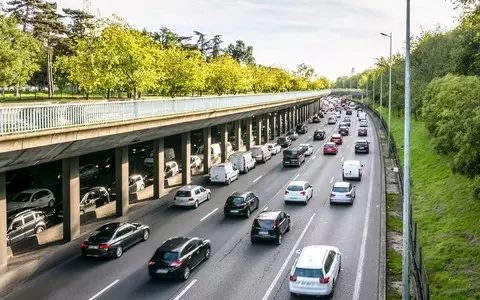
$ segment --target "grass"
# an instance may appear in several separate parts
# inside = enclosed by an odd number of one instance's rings
[[[402,219],[398,216],[390,214],[387,214],[387,228],[393,231],[400,233],[402,233]],[[401,209],[400,195],[398,194],[387,194],[387,208],[390,212],[392,210],[401,213]]]
[[[402,278],[402,258],[401,254],[393,250],[388,250],[387,255],[387,268],[388,276],[387,297],[385,297],[389,300],[401,300],[402,298],[401,294],[391,286],[391,282],[401,282]]]
[[[431,145],[431,139],[422,122],[412,120],[411,125],[411,199],[413,210],[413,218],[417,223],[420,242],[423,247],[423,253],[430,284],[432,299],[458,300],[465,299],[480,299],[480,202],[473,199],[472,194],[474,182],[461,175],[452,174],[450,166],[451,158],[436,154]],[[392,134],[400,151],[400,157],[403,162],[404,121],[402,117],[398,117],[396,113],[392,113]],[[398,266],[394,257],[389,266],[394,270]],[[397,220],[390,220],[392,227],[398,227]]]

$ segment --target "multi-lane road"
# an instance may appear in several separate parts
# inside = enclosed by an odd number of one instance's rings
[[[168,206],[145,216],[138,221],[150,225],[151,235],[149,240],[134,247],[117,260],[83,259],[80,255],[80,248],[77,256],[42,274],[17,289],[4,299],[92,300],[97,299],[190,299],[195,300],[250,299],[254,300],[279,299],[289,299],[288,274],[303,245],[324,244],[337,246],[342,252],[342,268],[333,299],[377,299],[379,273],[381,177],[380,156],[373,122],[369,120],[369,135],[367,139],[371,141],[370,155],[355,155],[354,151],[358,122],[354,114],[349,136],[345,137],[337,156],[324,156],[322,152],[323,141],[312,141],[313,130],[320,128],[326,130],[328,139],[338,125],[325,125],[325,119],[319,124],[310,124],[308,133],[300,137],[293,145],[308,142],[314,145],[314,153],[301,168],[283,168],[281,162],[282,154],[277,155],[265,164],[261,164],[229,186],[208,186],[212,191],[212,199],[202,204],[197,210],[181,209]],[[212,246],[212,257],[194,270],[187,282],[151,280],[147,271],[147,262],[157,247],[170,236],[200,236],[210,239]],[[291,215],[292,225],[291,231],[285,235],[281,245],[265,244],[251,244],[249,234],[253,218],[257,211],[248,220],[241,218],[224,218],[223,206],[227,197],[234,191],[251,190],[259,196],[262,208],[285,210]],[[357,191],[356,200],[353,206],[330,206],[328,196],[332,183],[342,179],[341,170],[342,160],[357,159],[364,164],[362,181],[355,183]],[[286,185],[294,179],[309,181],[314,187],[314,197],[307,205],[284,204],[283,198]]]

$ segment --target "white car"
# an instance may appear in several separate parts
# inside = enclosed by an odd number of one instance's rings
[[[272,155],[275,155],[281,152],[282,148],[279,144],[275,143],[267,143],[268,148]]]
[[[302,202],[306,205],[307,205],[309,200],[313,197],[313,187],[309,182],[305,181],[294,181],[290,182],[285,191],[284,199],[285,203],[292,202]]]
[[[301,147],[305,149],[305,156],[309,156],[313,154],[313,146],[310,144],[300,144],[299,147]]]
[[[177,192],[174,198],[174,206],[184,206],[198,208],[199,204],[203,202],[211,199],[211,190],[197,185],[187,185],[180,188]]]
[[[134,194],[139,191],[145,188],[145,183],[142,176],[137,174],[135,174],[129,176],[129,190],[130,194]]]
[[[16,195],[12,200],[7,202],[7,212],[10,212],[28,208],[37,208],[54,207],[55,202],[55,198],[53,194],[50,190],[46,189],[31,189],[20,192]]]
[[[333,295],[334,289],[338,279],[338,276],[341,270],[341,253],[337,247],[324,245],[311,245],[303,248],[298,258],[295,262],[290,271],[289,290],[292,294],[300,295],[321,296],[328,296]]]

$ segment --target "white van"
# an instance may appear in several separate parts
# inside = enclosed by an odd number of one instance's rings
[[[348,161],[344,161],[343,165],[342,176],[343,180],[350,179],[356,179],[360,181],[362,176],[362,170],[363,164],[359,163],[361,162],[357,160],[346,160]]]
[[[231,163],[222,163],[211,167],[209,174],[209,176],[210,182],[215,183],[225,183],[228,185],[233,181],[238,179],[239,177],[239,170]]]
[[[360,112],[358,115],[358,119],[361,120],[366,120],[366,113],[364,112]]]
[[[253,157],[252,152],[248,151],[245,151],[241,152],[237,152],[233,154],[230,156],[230,160],[239,171],[240,172],[244,173],[248,173],[251,169],[255,168],[256,162],[256,161]]]
[[[267,145],[259,145],[261,146],[257,146],[251,147],[250,151],[252,152],[253,156],[257,162],[262,162],[264,163],[271,158],[271,153],[269,150]]]

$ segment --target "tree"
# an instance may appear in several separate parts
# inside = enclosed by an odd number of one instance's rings
[[[245,65],[250,65],[255,64],[255,60],[253,54],[253,47],[251,46],[246,46],[246,44],[241,40],[237,40],[235,44],[229,44],[226,50],[226,54],[227,53],[238,62]]]
[[[240,90],[241,86],[242,75],[242,71],[240,65],[234,59],[227,55],[223,55],[217,58],[212,59],[208,65],[208,74],[206,79],[207,87],[216,93],[216,94],[221,95],[229,91],[235,94]]]
[[[67,8],[62,10],[66,16],[63,16],[67,18],[71,21],[67,26],[67,34],[70,39],[74,42],[84,37],[88,32],[93,30],[94,26],[93,22],[94,16],[82,10],[76,10]]]
[[[21,26],[22,24],[23,32],[27,32],[28,26],[32,26],[35,22],[35,17],[38,12],[43,4],[43,0],[12,0],[6,2],[10,7],[5,9],[5,11],[15,17]]]
[[[219,57],[222,53],[223,49],[222,51],[221,45],[223,42],[222,38],[221,40],[221,35],[215,35],[209,42],[209,43],[211,46],[211,52],[210,56],[211,58],[215,58]]]
[[[152,39],[160,44],[165,48],[178,46],[180,42],[181,39],[179,35],[175,33],[168,28],[166,27],[162,27],[159,32],[155,32],[151,34]]]
[[[206,38],[206,34],[204,34],[198,31],[194,31],[194,33],[197,37],[197,43],[196,41],[197,47],[197,49],[207,57],[208,57],[208,53],[211,49],[211,47],[210,40],[207,40]]]

